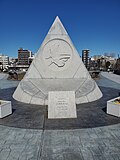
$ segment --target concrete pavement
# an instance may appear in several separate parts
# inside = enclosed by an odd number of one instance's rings
[[[120,160],[120,124],[116,124],[118,125],[112,125],[101,127],[81,129],[63,130],[55,130],[35,129],[26,129],[11,127],[0,125],[0,160]],[[111,81],[107,79],[102,77],[100,85],[104,85],[105,87],[109,87],[105,84],[109,83],[109,85],[113,83]],[[120,90],[120,86],[119,84],[114,82],[116,87]]]
[[[101,72],[101,75],[110,80],[119,84],[120,84],[120,75],[113,74],[112,72]]]
[[[0,73],[0,89],[10,88],[15,87],[18,85],[19,81],[11,80],[7,80],[8,76],[8,74],[2,73]]]
[[[120,124],[118,125],[95,128],[86,129],[68,130],[37,130],[13,128],[9,127],[0,126],[0,160],[119,160],[120,158]]]

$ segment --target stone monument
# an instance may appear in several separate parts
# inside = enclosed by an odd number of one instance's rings
[[[78,53],[65,29],[60,20],[57,16],[49,31],[36,55],[36,56],[29,68],[26,74],[19,84],[13,95],[14,99],[15,99],[22,102],[33,104],[44,105],[48,105],[48,93],[52,91],[74,91],[75,93],[75,103],[78,104],[82,103],[86,103],[97,100],[98,99],[102,97],[102,94],[95,81],[92,79],[84,65]]]

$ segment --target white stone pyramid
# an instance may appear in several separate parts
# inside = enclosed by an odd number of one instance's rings
[[[92,79],[82,61],[78,53],[66,31],[59,18],[57,16],[49,31],[36,55],[36,56],[29,68],[29,69],[24,77],[19,84],[13,95],[14,99],[18,100],[19,101],[32,104],[47,105],[48,103],[48,92],[51,91],[75,91],[75,98],[76,104],[89,102],[94,101],[102,97],[102,94],[94,80]]]

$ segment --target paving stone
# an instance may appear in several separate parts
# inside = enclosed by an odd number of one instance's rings
[[[92,155],[102,155],[102,151],[100,147],[101,146],[96,146],[98,145],[94,146],[90,146],[89,149],[91,151]]]
[[[120,154],[113,154],[112,156],[114,160],[120,160]]]
[[[89,160],[87,159],[94,160],[93,157],[93,156],[88,147],[84,148],[80,148],[81,152],[83,156],[84,160]]]
[[[93,156],[94,160],[113,160],[115,159],[111,156],[113,155],[102,156],[104,155],[95,155]]]
[[[75,146],[70,147],[72,146],[58,146],[52,147],[54,146],[49,147],[45,146],[46,147],[43,147],[42,157],[45,157],[43,158],[48,157],[51,159],[55,159],[54,155],[62,155],[63,160],[64,159],[68,159],[66,158],[71,156],[71,159],[75,157],[75,160],[77,156],[78,157],[82,159],[83,158],[82,153],[79,148],[78,148]]]
[[[3,91],[3,98],[7,98],[13,100],[14,108],[15,110],[13,115],[0,120],[0,124],[1,123],[7,126],[0,125],[0,160],[29,160],[27,159],[34,160],[120,160],[120,127],[119,118],[118,118],[104,114],[103,107],[105,105],[105,101],[112,96],[116,96],[118,90],[109,88],[103,87],[105,97],[98,102],[92,103],[88,106],[84,103],[83,106],[78,106],[77,111],[83,115],[78,114],[78,121],[70,120],[68,125],[65,124],[69,121],[57,121],[56,124],[51,124],[56,121],[47,121],[46,116],[46,110],[42,109],[43,108],[39,109],[40,106],[29,106],[25,104],[14,101],[11,97],[14,90],[13,88],[8,89],[0,90],[0,97]],[[64,126],[64,130],[58,130],[62,126]],[[97,109],[100,117],[97,117],[98,113],[96,116]],[[87,128],[92,126],[94,125],[94,128]],[[75,123],[76,125],[78,129],[75,129]],[[53,128],[56,130],[47,130]],[[44,117],[40,118],[41,115],[44,115]],[[97,119],[93,121],[93,117]],[[82,126],[81,122],[85,122]],[[50,128],[46,125],[50,124]],[[104,123],[104,127],[98,127],[103,125]],[[37,115],[36,119],[33,118]],[[109,125],[113,123],[115,125]],[[24,119],[21,121],[22,117]],[[70,129],[65,129],[68,127]],[[14,127],[11,126],[14,124]]]
[[[63,155],[65,160],[84,160],[83,155],[79,152],[73,152],[71,153],[67,153]]]
[[[0,151],[0,156],[1,160],[7,160],[7,158],[8,158],[11,151],[10,148],[5,148]]]
[[[95,131],[98,137],[101,138],[107,138],[105,137],[113,138],[113,135],[107,130],[103,128],[104,129],[100,128],[96,128]]]

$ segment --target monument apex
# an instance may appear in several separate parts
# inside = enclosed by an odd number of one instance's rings
[[[49,30],[48,34],[56,34],[59,35],[57,34],[63,35],[67,35],[67,33],[63,25],[58,16],[57,15],[50,29]]]

